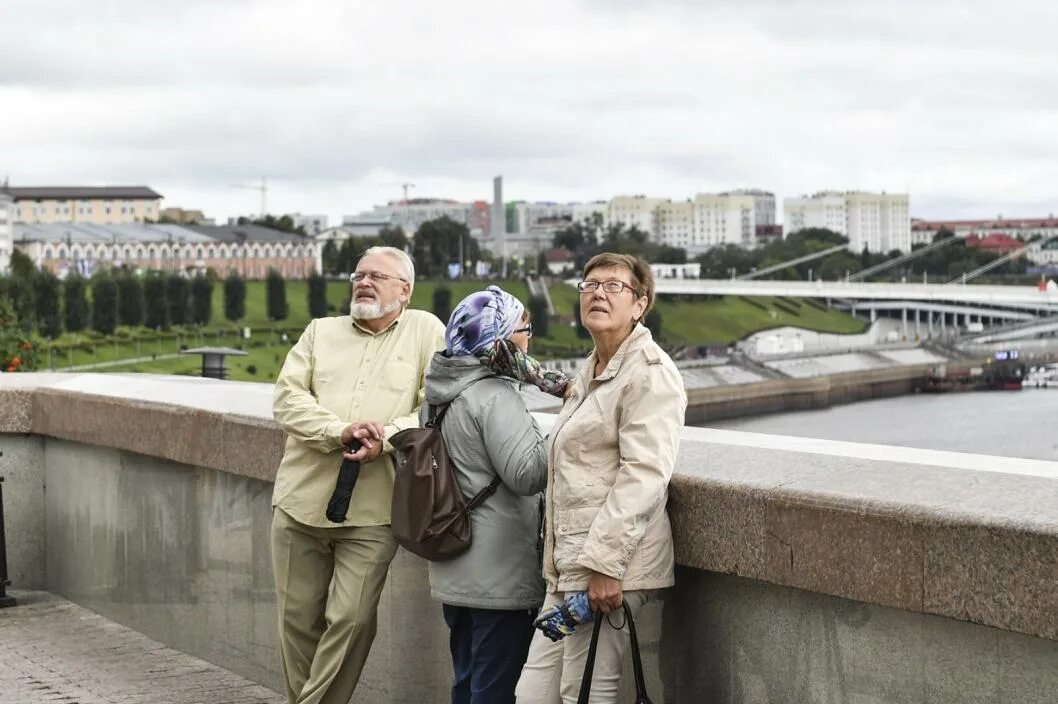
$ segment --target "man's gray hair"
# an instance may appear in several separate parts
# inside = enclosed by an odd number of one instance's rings
[[[365,251],[362,256],[376,255],[384,255],[388,256],[396,261],[399,269],[407,280],[409,284],[409,300],[414,287],[415,276],[414,271],[414,264],[412,258],[404,251],[398,248],[389,246],[372,246]]]

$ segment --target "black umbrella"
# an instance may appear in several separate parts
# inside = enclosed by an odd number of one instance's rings
[[[343,458],[339,470],[336,485],[327,507],[326,516],[332,523],[343,523],[346,519],[352,493],[358,478],[360,470],[360,462]],[[347,451],[353,453],[360,449],[361,443],[354,439],[350,444]]]

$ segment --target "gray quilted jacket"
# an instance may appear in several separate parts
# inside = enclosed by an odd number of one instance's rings
[[[472,544],[469,550],[453,560],[428,564],[432,598],[447,604],[466,607],[513,610],[539,608],[545,591],[537,545],[540,499],[547,480],[547,444],[518,391],[516,381],[495,375],[472,356],[449,357],[436,353],[427,372],[425,392],[427,404],[451,404],[442,420],[442,433],[448,453],[456,469],[456,477],[467,501],[498,475],[501,479],[498,491],[472,512]],[[421,419],[425,422],[427,405],[423,404]]]

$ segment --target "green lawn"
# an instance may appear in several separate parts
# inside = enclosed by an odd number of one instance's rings
[[[309,320],[306,282],[287,281],[287,296],[290,313],[287,321],[270,322],[265,315],[265,283],[247,282],[246,319],[235,324],[223,319],[223,298],[221,284],[214,289],[213,320],[204,330],[173,330],[160,339],[154,332],[141,329],[118,331],[124,339],[95,340],[86,335],[65,335],[57,341],[54,363],[57,367],[175,353],[183,346],[219,345],[245,348],[249,356],[229,359],[230,378],[253,381],[274,381],[289,346]],[[790,325],[824,332],[853,333],[862,331],[865,324],[846,314],[831,310],[821,310],[803,301],[756,298],[729,297],[707,301],[657,301],[657,308],[662,317],[663,342],[670,346],[733,342],[761,329]],[[580,298],[575,288],[560,282],[549,289],[560,320],[551,320],[549,336],[534,339],[534,348],[541,357],[567,357],[584,355],[590,348],[590,340],[579,338],[571,324],[573,308]],[[201,368],[198,356],[147,361],[105,368],[105,371],[193,374]],[[411,306],[429,311],[439,281],[417,281]],[[340,281],[328,282],[327,298],[334,315],[348,300],[350,284]],[[477,281],[442,282],[451,289],[453,307],[468,294],[481,289],[485,283]],[[523,281],[506,281],[499,285],[525,302],[528,291]],[[249,342],[240,336],[242,327],[253,328]],[[286,330],[290,343],[282,343],[280,336]],[[47,366],[47,353],[40,362],[42,368]]]

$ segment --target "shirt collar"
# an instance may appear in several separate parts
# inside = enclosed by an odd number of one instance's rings
[[[406,307],[401,310],[399,315],[385,328],[377,333],[364,326],[355,318],[351,317],[352,326],[356,329],[366,334],[373,336],[383,334],[393,329],[401,320],[407,308]]]

